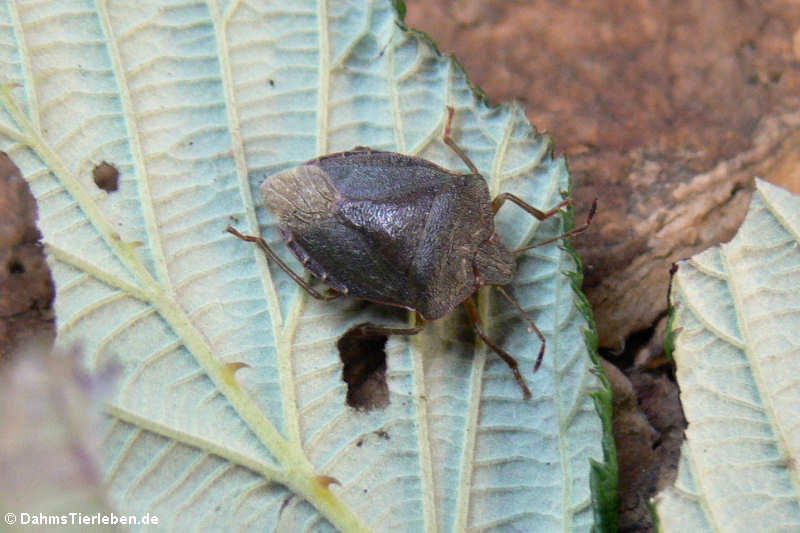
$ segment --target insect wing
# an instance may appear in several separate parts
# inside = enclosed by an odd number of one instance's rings
[[[360,149],[362,150],[326,155],[305,164],[311,166],[317,166],[325,172],[338,193],[352,201],[371,200],[386,204],[399,201],[409,196],[433,195],[451,182],[455,174],[424,159],[391,152]]]
[[[341,226],[334,232],[352,231],[359,234],[360,247],[343,250],[350,256],[352,250],[358,250],[358,261],[364,268],[354,273],[357,277],[349,288],[351,293],[359,297],[414,309],[427,318],[434,319],[444,315],[475,290],[472,260],[477,246],[493,233],[493,220],[486,183],[481,176],[453,173],[423,159],[390,152],[360,151],[325,156],[308,164],[318,166],[329,178],[341,201],[337,203],[337,219]],[[377,276],[366,274],[367,267],[373,269]]]

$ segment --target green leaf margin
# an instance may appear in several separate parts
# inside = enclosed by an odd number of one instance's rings
[[[603,427],[602,447],[603,451],[603,463],[592,460],[590,481],[595,522],[592,532],[599,533],[617,532],[618,504],[618,464],[613,432],[613,395],[609,381],[601,364],[598,350],[599,342],[598,335],[591,305],[581,288],[583,280],[583,262],[574,247],[570,238],[565,238],[563,248],[574,259],[576,271],[563,273],[570,278],[578,309],[587,321],[589,328],[584,330],[584,340],[593,365],[592,371],[596,374],[602,385],[601,389],[591,393],[595,406]],[[563,212],[562,222],[565,232],[575,227],[575,214],[573,206],[569,205]],[[567,165],[570,187],[565,196],[571,196],[573,192],[571,174]]]

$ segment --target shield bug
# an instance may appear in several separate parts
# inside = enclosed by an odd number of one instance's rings
[[[535,245],[511,251],[502,244],[495,230],[494,217],[505,201],[511,201],[541,221],[549,218],[570,202],[569,198],[547,211],[541,211],[508,192],[491,199],[487,183],[473,163],[449,135],[454,112],[449,106],[443,140],[468,166],[470,173],[455,173],[422,158],[361,147],[349,151],[325,155],[268,177],[260,187],[264,204],[278,219],[278,229],[285,243],[305,268],[329,287],[329,292],[319,292],[297,273],[259,236],[244,235],[228,225],[227,231],[241,239],[255,243],[271,259],[315,299],[328,300],[345,295],[415,311],[419,322],[416,327],[399,329],[368,324],[360,325],[374,335],[416,335],[427,321],[441,318],[462,303],[478,336],[509,365],[526,399],[531,395],[514,357],[493,342],[485,333],[472,295],[484,285],[495,286],[523,315],[542,342],[533,371],[539,368],[545,349],[545,338],[516,300],[501,287],[513,281],[516,269],[515,254],[586,230],[597,206],[595,200],[585,225]]]

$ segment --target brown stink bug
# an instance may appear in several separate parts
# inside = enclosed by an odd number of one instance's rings
[[[278,227],[283,240],[301,263],[332,290],[324,293],[317,291],[279,257],[260,236],[243,235],[228,225],[227,232],[256,244],[314,298],[328,300],[345,295],[415,311],[421,322],[417,327],[404,329],[365,325],[371,333],[411,335],[420,331],[426,321],[439,319],[463,303],[478,336],[509,365],[527,400],[531,395],[514,357],[490,340],[484,331],[472,294],[485,285],[494,286],[521,312],[542,342],[534,370],[539,369],[545,348],[545,338],[515,299],[501,287],[513,281],[516,269],[515,254],[586,230],[594,213],[595,201],[585,225],[552,239],[510,252],[501,242],[495,230],[494,216],[506,200],[510,200],[541,221],[552,216],[571,200],[567,199],[544,213],[509,192],[490,199],[488,185],[477,168],[449,135],[454,111],[450,107],[443,138],[472,172],[457,174],[419,157],[358,147],[350,151],[321,156],[295,168],[276,173],[265,180],[261,187],[264,205],[279,218]]]

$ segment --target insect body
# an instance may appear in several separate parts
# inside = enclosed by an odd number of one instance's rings
[[[272,176],[261,187],[266,208],[280,217],[280,232],[294,254],[313,274],[339,293],[416,311],[426,320],[440,319],[485,284],[507,284],[512,280],[515,266],[512,254],[500,243],[494,230],[492,206],[486,181],[478,174],[454,174],[423,159],[390,152],[361,150],[325,156]]]
[[[501,243],[494,226],[494,215],[505,200],[513,201],[538,218],[543,219],[555,214],[568,200],[544,214],[508,192],[491,201],[487,184],[474,165],[448,135],[453,112],[450,108],[444,139],[462,158],[470,169],[471,173],[454,173],[422,158],[359,147],[351,151],[325,155],[269,177],[261,186],[264,205],[279,218],[279,231],[290,249],[305,267],[332,289],[334,293],[321,294],[295,272],[259,237],[243,235],[229,226],[228,231],[243,239],[254,242],[298,283],[317,299],[329,299],[346,295],[415,311],[424,321],[439,319],[463,302],[479,336],[503,358],[511,368],[527,399],[530,393],[518,369],[516,360],[487,337],[480,324],[480,318],[471,295],[484,285],[502,286],[512,282],[515,271],[515,255]],[[379,334],[414,334],[420,327],[400,329],[369,326]],[[520,309],[542,341],[536,368],[544,352],[544,338],[516,301],[501,289],[502,293]]]

